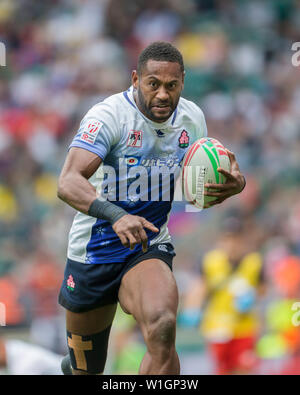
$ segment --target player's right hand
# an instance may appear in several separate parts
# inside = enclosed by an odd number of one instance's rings
[[[116,221],[112,227],[113,229],[120,239],[123,246],[132,250],[135,248],[136,244],[141,243],[143,252],[147,251],[148,238],[144,228],[146,228],[154,232],[159,232],[159,229],[153,225],[153,224],[142,217],[128,214],[123,216],[117,221]]]

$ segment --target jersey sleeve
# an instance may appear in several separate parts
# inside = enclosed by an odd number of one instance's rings
[[[203,137],[207,137],[208,135],[207,127],[205,118],[203,113],[201,110],[202,115],[201,120],[201,128],[203,132]]]
[[[101,103],[91,108],[81,122],[78,131],[69,147],[77,147],[85,149],[98,155],[103,160],[110,151],[112,146],[118,142],[120,138],[120,129],[117,121],[109,106],[103,103]]]
[[[207,131],[207,127],[205,117],[203,112],[195,103],[196,110],[195,108],[195,113],[197,121],[198,128],[199,138],[207,137],[208,132]]]
[[[204,114],[201,108],[195,103],[191,101],[183,99],[181,103],[182,103],[182,109],[185,115],[182,117],[188,122],[192,122],[195,135],[196,139],[200,139],[206,137],[207,137],[207,127]]]

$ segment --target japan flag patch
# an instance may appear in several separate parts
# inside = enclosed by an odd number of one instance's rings
[[[80,140],[82,140],[86,142],[91,144],[95,144],[96,139],[98,134],[100,130],[103,125],[103,123],[99,121],[95,120],[89,120],[91,121],[87,121],[80,136]]]

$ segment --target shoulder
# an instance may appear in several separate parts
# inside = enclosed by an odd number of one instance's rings
[[[179,101],[178,110],[179,110],[180,118],[183,124],[188,123],[193,125],[196,131],[198,138],[207,137],[207,128],[205,119],[204,114],[200,107],[195,103],[191,101],[181,97]]]
[[[204,114],[201,108],[195,103],[182,97],[181,97],[179,101],[179,109],[183,115],[184,116],[190,119],[199,121],[200,120],[204,120]]]
[[[90,118],[96,119],[101,122],[103,122],[110,126],[110,124],[119,124],[125,111],[125,102],[123,98],[123,93],[120,93],[109,96],[102,101],[95,104],[86,114],[84,118],[87,119],[87,118],[92,119]]]

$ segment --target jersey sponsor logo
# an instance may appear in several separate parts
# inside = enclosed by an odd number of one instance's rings
[[[95,144],[96,139],[98,134],[100,130],[103,125],[103,123],[95,120],[96,121],[92,121],[88,122],[83,131],[80,137],[80,139],[86,142],[91,144]]]
[[[181,134],[178,140],[179,142],[179,147],[182,148],[187,148],[189,144],[189,136],[187,131],[185,130],[184,129],[181,133]]]
[[[131,156],[125,155],[125,163],[129,166],[136,166],[140,164],[140,161],[141,157],[137,156]]]
[[[180,166],[181,159],[179,157],[175,156],[167,156],[169,157],[159,158],[145,158],[141,160],[141,165],[147,167],[162,167],[166,166],[171,168],[172,167],[175,165],[176,166]]]
[[[142,147],[142,131],[132,130],[131,130],[128,135],[127,143],[126,146],[129,147]]]

